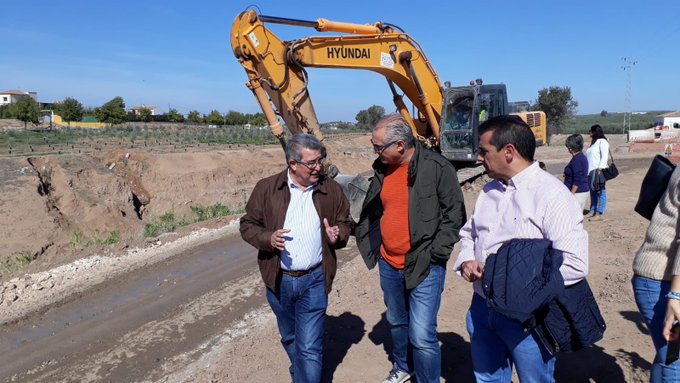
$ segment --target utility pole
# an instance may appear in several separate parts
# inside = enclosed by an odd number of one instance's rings
[[[626,82],[624,114],[623,129],[622,133],[625,133],[626,131],[630,131],[631,116],[632,112],[631,108],[632,88],[632,67],[638,62],[631,57],[623,57],[624,64],[622,68],[626,73]]]

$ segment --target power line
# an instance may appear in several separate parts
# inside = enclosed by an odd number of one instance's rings
[[[638,62],[631,57],[623,57],[624,64],[622,68],[626,73],[626,83],[624,113],[623,132],[630,131],[631,116],[632,112],[631,108],[632,90],[632,67]]]

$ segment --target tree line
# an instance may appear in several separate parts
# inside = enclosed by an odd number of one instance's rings
[[[24,129],[28,123],[39,124],[41,110],[51,110],[70,126],[72,122],[80,122],[86,116],[92,116],[99,121],[116,125],[126,122],[164,122],[187,123],[218,125],[243,125],[250,124],[256,126],[267,126],[267,121],[263,113],[250,114],[233,111],[223,114],[217,110],[212,110],[208,115],[202,114],[195,110],[190,111],[186,117],[173,108],[164,114],[153,115],[151,109],[143,107],[136,112],[126,110],[124,99],[119,96],[115,97],[101,106],[94,108],[85,108],[79,100],[68,96],[60,102],[52,104],[40,104],[28,95],[19,98],[16,103],[0,106],[0,119],[14,118],[24,122]]]
[[[127,122],[168,122],[219,125],[241,125],[266,126],[268,123],[263,113],[246,114],[231,110],[225,114],[213,109],[208,115],[203,115],[195,110],[190,111],[186,117],[173,108],[166,113],[154,116],[149,108],[142,108],[136,113],[125,110],[125,103],[122,97],[118,96],[96,108],[84,108],[81,102],[71,97],[66,97],[63,101],[53,104],[42,104],[43,108],[51,109],[57,114],[70,126],[71,122],[80,122],[85,115],[94,116],[97,120],[115,125]],[[573,117],[579,104],[573,99],[570,87],[551,86],[540,90],[537,99],[531,106],[531,110],[540,110],[546,113],[547,123],[552,133],[560,133],[563,129],[565,121]],[[26,129],[27,123],[39,124],[41,105],[30,96],[20,97],[16,103],[0,107],[0,118],[16,118],[23,122]],[[322,127],[331,125],[338,129],[349,129],[370,130],[381,117],[385,116],[385,110],[382,106],[374,105],[367,109],[359,111],[355,116],[356,124],[344,122],[322,124]],[[606,116],[607,111],[603,111],[601,115]]]

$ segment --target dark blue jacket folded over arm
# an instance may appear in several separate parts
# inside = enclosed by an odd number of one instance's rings
[[[489,256],[486,261],[483,278],[483,288],[490,308],[506,316],[520,321],[528,328],[533,329],[551,354],[562,351],[573,351],[589,346],[602,339],[605,328],[605,324],[591,290],[585,279],[571,286],[565,288],[563,279],[559,271],[563,258],[561,252],[553,249],[551,241],[542,239],[516,239],[502,244],[497,253]]]

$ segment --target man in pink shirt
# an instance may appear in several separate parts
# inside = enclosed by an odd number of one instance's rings
[[[496,253],[503,243],[517,238],[530,239],[546,239],[552,241],[553,248],[562,252],[564,257],[560,271],[567,286],[577,283],[586,277],[588,268],[588,236],[582,225],[583,217],[577,201],[564,184],[548,173],[541,170],[534,160],[535,139],[529,127],[518,116],[499,116],[486,121],[479,127],[480,145],[477,157],[493,180],[485,185],[477,200],[472,216],[460,231],[461,251],[453,267],[465,280],[473,283],[474,294],[467,318],[467,327],[470,337],[473,369],[478,382],[511,382],[513,363],[521,381],[553,382],[555,359],[537,339],[533,331],[526,331],[522,323],[489,309],[481,285],[484,264],[488,255]]]

